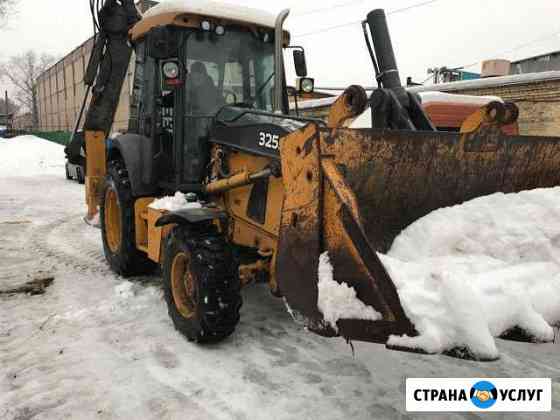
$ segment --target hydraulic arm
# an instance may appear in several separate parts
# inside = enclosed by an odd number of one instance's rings
[[[106,152],[105,141],[111,129],[131,57],[132,49],[128,39],[128,33],[131,27],[141,19],[133,0],[106,0],[97,14],[94,1],[90,0],[95,28],[96,28],[95,41],[85,77],[85,83],[92,92],[91,102],[85,117],[84,125],[87,161],[86,184],[86,200],[88,207],[87,221],[93,219],[98,211],[100,189],[103,179],[106,174]],[[80,127],[81,113],[75,128]],[[83,110],[88,99],[86,94]]]

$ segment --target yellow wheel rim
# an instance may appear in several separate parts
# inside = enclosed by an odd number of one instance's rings
[[[183,317],[188,319],[194,317],[196,310],[194,302],[195,288],[195,283],[189,268],[190,264],[190,258],[186,253],[180,252],[173,259],[171,271],[171,283],[172,293],[176,308]]]
[[[104,217],[106,236],[107,243],[111,252],[116,253],[120,250],[122,241],[121,216],[121,210],[116,191],[110,187],[106,190],[105,199],[105,212]]]

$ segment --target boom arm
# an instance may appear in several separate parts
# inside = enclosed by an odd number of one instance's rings
[[[86,75],[86,85],[93,86],[93,95],[84,126],[85,130],[102,131],[107,135],[111,128],[119,100],[121,90],[131,58],[132,48],[128,42],[128,31],[140,18],[135,6],[133,0],[123,0],[121,6],[114,0],[106,0],[105,4],[101,10],[99,16],[100,31],[96,38],[96,42],[91,56]]]
[[[113,124],[114,117],[117,109],[122,88],[127,72],[132,52],[132,48],[128,40],[128,33],[131,27],[141,19],[133,0],[121,0],[120,4],[115,0],[106,0],[99,14],[99,32],[96,37],[85,78],[85,82],[88,87],[93,86],[91,103],[87,112],[84,125],[87,162],[86,185],[86,199],[88,206],[87,220],[91,220],[96,215],[99,202],[99,196],[103,178],[106,174],[106,155],[105,140]],[[78,120],[76,127],[80,126]]]

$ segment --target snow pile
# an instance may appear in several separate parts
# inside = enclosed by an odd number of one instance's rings
[[[359,319],[376,321],[381,319],[382,315],[369,306],[365,305],[362,301],[357,298],[356,290],[344,283],[340,284],[335,281],[333,277],[333,269],[327,252],[320,256],[318,277],[319,275],[318,290],[318,307],[327,322],[336,330],[338,330],[336,323],[339,319]]]
[[[409,226],[395,241],[387,256],[379,255],[394,281],[405,311],[420,333],[419,338],[391,337],[389,344],[421,348],[429,352],[439,352],[456,347],[468,347],[477,357],[494,359],[499,354],[493,339],[515,327],[520,327],[538,340],[549,341],[555,338],[552,326],[560,321],[560,208],[560,188],[527,191],[516,194],[495,194],[473,200],[462,205],[438,210]]]
[[[422,349],[430,353],[438,353],[458,347],[467,348],[478,358],[493,359],[499,356],[494,339],[517,326],[539,341],[551,341],[554,337],[553,325],[560,325],[560,188],[526,191],[516,194],[495,194],[475,199],[462,205],[440,209],[417,221],[403,231],[395,241],[388,255],[379,255],[396,285],[403,308],[419,333],[418,337],[391,337],[388,344]],[[319,278],[320,304],[345,305],[325,298],[329,278],[333,269],[322,258]],[[327,306],[328,310],[322,311],[337,320],[337,309]]]
[[[172,13],[176,13],[193,14],[216,18],[225,19],[241,22],[252,23],[268,27],[274,28],[276,16],[266,11],[240,5],[235,2],[229,1],[230,2],[210,0],[168,0],[160,3],[147,11],[142,17],[147,18]]]
[[[35,136],[28,135],[16,137],[11,139],[0,139],[0,177],[13,177],[43,175],[55,175],[64,176],[65,172],[65,160],[64,147],[55,143],[40,138]]]
[[[185,210],[190,209],[198,209],[203,207],[199,202],[190,203],[186,201],[185,193],[177,192],[174,196],[167,196],[160,199],[154,200],[149,206],[150,208],[158,210],[175,211]]]
[[[493,339],[514,327],[519,327],[540,341],[551,341],[555,334],[531,295],[546,297],[545,307],[551,303],[551,298],[560,292],[560,278],[550,275],[559,267],[544,263],[532,263],[522,266],[482,271],[485,263],[483,256],[465,259],[449,257],[408,263],[385,256],[381,256],[398,290],[403,308],[419,332],[420,337],[391,337],[389,344],[422,349],[433,354],[457,347],[467,347],[478,357],[484,359],[495,359],[499,354]],[[550,317],[556,323],[559,317]],[[553,293],[547,300],[546,293]]]

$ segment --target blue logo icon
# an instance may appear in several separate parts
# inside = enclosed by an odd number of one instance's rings
[[[470,398],[472,403],[477,407],[483,409],[487,409],[491,407],[497,402],[498,392],[495,386],[491,383],[487,381],[481,381],[472,386],[470,393]]]

